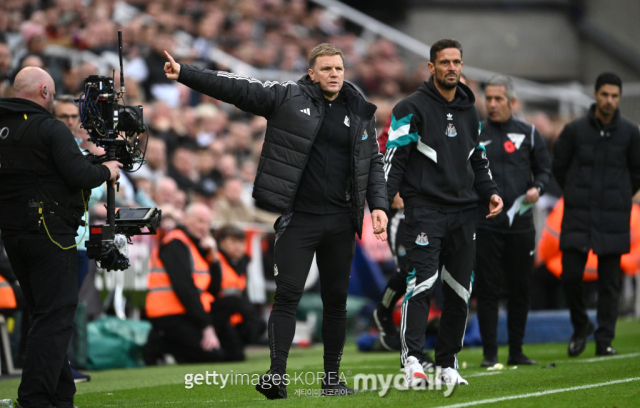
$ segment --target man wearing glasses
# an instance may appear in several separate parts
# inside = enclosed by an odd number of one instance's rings
[[[74,136],[78,139],[86,140],[89,136],[88,133],[80,129],[79,112],[78,107],[74,104],[72,95],[64,95],[59,97],[58,97],[55,103],[54,114],[55,118],[63,122],[70,129]]]

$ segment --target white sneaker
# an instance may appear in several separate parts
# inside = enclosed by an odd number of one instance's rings
[[[405,376],[405,386],[408,388],[412,388],[423,383],[427,386],[427,377],[425,373],[421,364],[417,358],[411,356],[407,358],[404,368]]]
[[[455,384],[468,385],[468,382],[460,376],[456,369],[449,367],[443,370],[441,374],[440,379],[442,384]]]

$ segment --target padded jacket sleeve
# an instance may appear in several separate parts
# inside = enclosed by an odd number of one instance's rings
[[[368,133],[376,136],[370,138],[372,145],[372,154],[370,163],[369,176],[367,190],[367,200],[370,210],[379,209],[388,212],[388,205],[386,189],[386,184],[384,174],[382,156],[380,152],[377,135],[375,116],[369,125]]]
[[[268,81],[264,83],[254,78],[221,71],[215,71],[201,68],[187,64],[181,64],[178,81],[197,91],[227,103],[232,104],[244,111],[267,118],[286,100],[289,86],[298,86],[290,81],[282,83]]]

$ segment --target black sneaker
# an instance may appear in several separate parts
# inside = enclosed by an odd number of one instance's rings
[[[596,355],[599,356],[612,356],[617,355],[617,354],[616,350],[611,347],[610,345],[604,344],[596,344]]]
[[[378,305],[374,310],[373,315],[374,320],[379,332],[379,339],[382,346],[389,351],[399,351],[401,347],[400,337],[390,312]]]
[[[86,382],[90,381],[91,380],[91,376],[87,374],[82,373],[71,367],[71,370],[73,378],[75,383]]]
[[[507,363],[509,365],[533,365],[537,364],[537,361],[529,359],[528,357],[521,352],[521,353],[513,355],[509,355],[509,357]]]
[[[326,375],[322,379],[321,396],[339,396],[352,395],[355,393],[353,389],[349,388],[344,381],[338,379],[337,375],[330,376]]]
[[[268,399],[287,399],[287,393],[285,381],[285,373],[275,370],[269,370],[266,374],[262,375],[256,385],[256,390],[264,395]]]
[[[499,362],[497,356],[487,357],[485,356],[480,366],[483,367],[492,367]]]
[[[568,355],[571,357],[575,357],[580,355],[585,349],[588,336],[592,334],[595,330],[594,324],[589,320],[586,328],[579,334],[574,333],[570,340],[568,347]]]

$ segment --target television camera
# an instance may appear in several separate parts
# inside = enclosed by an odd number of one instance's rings
[[[118,30],[120,69],[120,92],[115,91],[114,80],[115,74],[111,77],[92,75],[84,80],[84,92],[75,101],[79,109],[81,125],[90,135],[89,140],[98,146],[103,147],[106,153],[102,155],[88,154],[89,160],[95,164],[116,160],[123,164],[123,171],[132,171],[135,166],[141,167],[145,162],[144,153],[140,148],[140,135],[147,131],[143,119],[143,106],[128,106],[124,104],[125,87],[123,69],[122,32]],[[111,183],[107,183],[107,219],[104,225],[89,225],[90,237],[86,244],[88,258],[95,260],[98,266],[106,270],[124,270],[129,267],[128,248],[132,236],[155,234],[161,218],[161,210],[153,207],[125,208],[115,209],[115,188]]]

